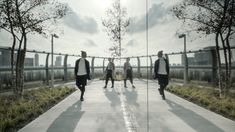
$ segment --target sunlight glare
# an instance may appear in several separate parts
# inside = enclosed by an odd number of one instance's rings
[[[110,7],[112,3],[114,0],[95,0],[95,2],[98,7],[106,9],[106,8]],[[121,5],[125,5],[127,2],[127,0],[119,0],[121,1]]]
[[[110,6],[112,1],[113,0],[94,0],[96,1],[96,5],[100,7],[101,8],[106,8]]]

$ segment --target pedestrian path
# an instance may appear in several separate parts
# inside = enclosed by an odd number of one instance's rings
[[[103,89],[104,81],[96,80],[92,81],[86,88],[85,97],[84,95],[85,100],[83,102],[79,101],[80,91],[78,90],[30,123],[18,132],[234,132],[235,128],[235,122],[198,106],[176,96],[170,93],[166,92],[166,100],[162,100],[157,90],[157,83],[149,80],[147,85],[147,80],[140,80],[136,79],[134,81],[136,88],[132,89],[130,83],[128,88],[123,88],[123,81],[115,82],[114,88],[107,87],[106,89]],[[74,84],[70,84],[70,86],[75,86]]]

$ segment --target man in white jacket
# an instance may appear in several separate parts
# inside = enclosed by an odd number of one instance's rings
[[[76,84],[79,89],[80,89],[81,93],[80,100],[83,101],[84,99],[85,86],[86,84],[87,86],[87,80],[88,80],[92,79],[90,77],[90,70],[89,61],[86,60],[87,55],[85,51],[81,51],[81,58],[76,61],[75,65],[75,69],[74,72],[75,70]]]
[[[164,58],[163,57],[163,51],[159,51],[158,53],[158,57],[159,57],[155,62],[154,71],[155,75],[155,79],[158,79],[158,84],[159,82],[160,88],[158,89],[160,94],[161,96],[162,94],[162,99],[165,100],[165,96],[164,91],[165,87],[168,85],[169,79],[168,81],[169,73],[169,65],[168,61]]]

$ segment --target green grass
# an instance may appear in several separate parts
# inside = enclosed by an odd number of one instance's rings
[[[235,120],[235,96],[234,94],[230,94],[223,98],[219,98],[219,92],[213,89],[205,88],[199,88],[195,86],[189,86],[185,87],[181,86],[169,86],[167,89],[168,91],[188,100],[205,108],[215,112],[233,120]]]
[[[22,99],[17,99],[13,96],[1,96],[0,99],[0,132],[12,132],[16,131],[21,128],[27,123],[31,121],[46,111],[64,98],[68,95],[72,93],[76,89],[68,88],[52,88],[54,89],[46,88],[40,88],[40,89],[28,91],[25,91],[25,92]]]

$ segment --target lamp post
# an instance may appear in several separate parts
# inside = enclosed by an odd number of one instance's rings
[[[53,46],[53,38],[56,37],[54,38],[59,38],[56,34],[52,34],[51,37],[51,88],[54,88],[54,65],[53,64],[54,62],[53,53],[54,55],[53,51],[54,47]]]
[[[180,33],[179,38],[184,38],[184,84],[185,86],[188,82],[188,64],[186,52],[186,35],[185,34],[181,34]]]

